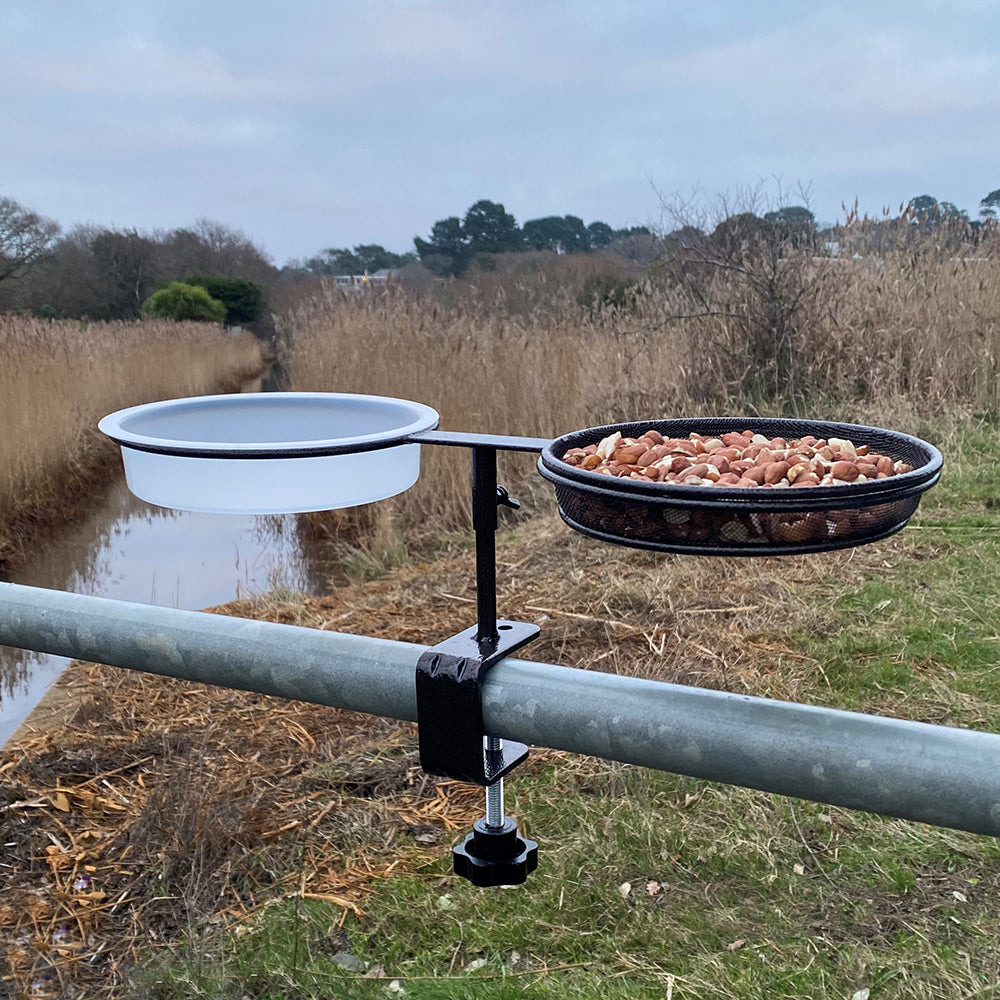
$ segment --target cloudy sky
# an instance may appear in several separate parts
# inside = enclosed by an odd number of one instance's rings
[[[820,221],[834,221],[855,198],[871,214],[926,192],[977,215],[981,197],[1000,186],[1000,5],[993,0],[875,0],[837,3],[778,0],[329,0],[199,0],[94,0],[0,0],[0,192],[65,224],[88,222],[143,229],[174,228],[204,216],[241,228],[280,263],[329,247],[375,242],[401,252],[445,215],[460,215],[480,197],[502,202],[518,220],[568,213],[618,226],[660,221],[662,199],[737,192],[762,181],[772,204],[800,184],[811,188],[811,206]]]

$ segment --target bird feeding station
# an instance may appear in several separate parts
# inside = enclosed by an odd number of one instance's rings
[[[428,773],[481,785],[486,789],[486,814],[453,852],[454,872],[479,886],[518,885],[537,867],[537,843],[522,836],[504,812],[503,778],[527,756],[527,746],[485,732],[481,685],[489,668],[538,636],[538,625],[497,618],[495,546],[498,506],[520,507],[497,482],[497,451],[539,453],[538,472],[553,484],[562,519],[573,529],[604,542],[659,551],[718,556],[788,555],[848,547],[886,537],[905,526],[924,492],[939,479],[943,458],[933,446],[902,433],[850,424],[782,419],[710,418],[633,422],[579,430],[555,439],[438,431],[438,413],[423,403],[358,394],[286,392],[192,397],[136,406],[105,416],[98,427],[121,446],[128,485],[133,494],[153,504],[189,511],[252,514],[285,513],[344,508],[382,500],[407,490],[419,477],[420,445],[463,447],[471,451],[471,498],[476,547],[477,624],[427,650],[417,660],[415,682],[420,763]],[[803,452],[769,464],[771,471],[750,472],[747,458],[728,460],[732,452],[775,458],[767,446],[793,442]],[[838,455],[855,457],[853,477],[832,479]],[[808,458],[827,474],[806,473],[811,489],[791,488]],[[735,471],[761,479],[760,489],[741,488],[732,478]],[[869,454],[890,462],[879,475]]]

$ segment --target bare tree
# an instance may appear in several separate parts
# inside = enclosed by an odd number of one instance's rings
[[[97,263],[92,247],[93,242],[103,230],[94,224],[77,224],[62,235],[32,271],[26,283],[30,290],[29,305],[36,310],[45,305],[51,306],[62,316],[98,318],[105,300],[105,282]]]
[[[735,198],[720,196],[708,204],[698,194],[689,199],[661,199],[663,218],[671,229],[663,238],[665,253],[653,267],[653,275],[670,287],[674,313],[665,317],[666,324],[697,317],[717,320],[725,370],[716,374],[742,398],[767,407],[779,406],[797,414],[800,403],[813,388],[804,382],[803,352],[805,345],[803,325],[808,305],[821,290],[824,270],[816,264],[818,233],[809,205],[810,189],[800,187],[789,193],[779,186],[776,196],[768,196],[762,185],[737,191]]]
[[[12,198],[0,197],[0,283],[21,278],[50,248],[59,232],[59,225],[54,221],[25,208]]]
[[[250,280],[268,289],[274,282],[277,272],[265,252],[240,230],[229,227],[221,223],[202,218],[196,221],[193,227],[175,230],[160,239],[162,267],[167,278],[180,278],[192,272]]]
[[[130,228],[129,230],[103,230],[92,240],[91,249],[104,285],[104,300],[107,313],[106,318],[138,319],[141,315],[143,303],[156,289],[158,277],[157,270],[158,245],[154,237]]]

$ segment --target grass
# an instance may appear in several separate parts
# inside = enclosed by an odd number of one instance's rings
[[[980,998],[1000,995],[1000,955],[994,904],[1000,887],[1000,850],[996,840],[597,760],[543,753],[510,781],[508,810],[540,844],[540,867],[524,887],[478,891],[450,874],[446,849],[430,864],[420,859],[373,883],[361,916],[321,902],[293,898],[274,902],[230,932],[202,930],[145,976],[141,995],[156,998],[384,997],[400,989],[413,998],[741,998]],[[614,579],[600,583],[589,573],[549,602],[590,608],[597,600],[616,615],[649,615],[629,581],[645,574],[650,588],[697,571],[704,587],[712,573],[735,579],[772,606],[763,622],[740,622],[741,639],[774,651],[769,661],[745,665],[728,679],[753,693],[790,692],[796,699],[1000,732],[997,544],[1000,510],[987,502],[1000,487],[989,425],[948,430],[945,479],[927,498],[913,526],[891,540],[830,557],[742,562],[734,569],[694,569],[708,561],[642,556],[637,567],[626,557],[558,554],[568,578],[591,557]],[[540,543],[529,532],[512,541],[514,565]],[[650,671],[649,656],[622,642],[634,672]],[[783,632],[775,610],[782,605],[792,627]],[[710,624],[691,641],[712,644]],[[396,846],[402,857],[419,849],[403,840]],[[592,592],[588,605],[574,586]],[[544,540],[560,546],[550,527]]]
[[[828,691],[817,695],[842,707],[875,707],[927,721],[1000,730],[1000,634],[1000,593],[994,583],[1000,552],[1000,509],[992,500],[1000,495],[1000,468],[996,461],[995,431],[982,424],[952,439],[941,484],[926,497],[906,535],[909,544],[901,554],[884,561],[877,571],[852,580],[829,581],[809,595],[814,604],[828,606],[829,625],[821,635],[802,629],[797,636],[802,648],[823,662]]]
[[[115,448],[95,428],[100,417],[119,408],[158,399],[194,395],[234,388],[261,368],[260,344],[249,333],[231,337],[215,325],[161,321],[94,323],[43,320],[0,314],[0,339],[5,363],[0,371],[0,469],[0,563],[16,559],[32,534],[46,523],[63,520],[112,463],[118,461]]]
[[[996,845],[945,831],[913,831],[904,823],[870,820],[837,810],[589,762],[582,769],[553,769],[520,787],[515,804],[543,840],[541,867],[524,888],[484,893],[458,881],[439,863],[420,876],[386,880],[366,902],[364,923],[349,917],[339,933],[331,910],[290,900],[269,910],[233,943],[225,968],[214,963],[204,981],[173,966],[151,991],[155,997],[296,996],[384,997],[387,980],[401,979],[409,996],[646,997],[672,989],[675,997],[848,997],[864,987],[893,996],[964,996],[995,986],[997,957],[992,900],[998,884]],[[352,953],[381,975],[374,981],[338,969],[333,955]]]

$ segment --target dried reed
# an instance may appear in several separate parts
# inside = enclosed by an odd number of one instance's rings
[[[547,436],[615,420],[708,414],[787,415],[879,421],[914,431],[922,418],[947,412],[997,412],[1000,402],[1000,257],[963,258],[929,244],[862,259],[817,258],[803,250],[769,261],[744,257],[736,267],[706,258],[653,268],[624,307],[595,308],[579,294],[595,264],[590,260],[571,282],[572,269],[564,262],[554,282],[543,272],[498,276],[495,272],[421,292],[399,288],[388,294],[347,297],[331,286],[320,286],[283,316],[283,334],[293,345],[290,368],[294,388],[375,393],[419,400],[438,408],[444,429]],[[448,449],[425,448],[422,481],[396,505],[396,518],[410,539],[423,523],[441,529],[469,527],[467,458]],[[532,463],[517,455],[504,470],[508,480],[528,482]]]
[[[157,399],[199,394],[230,387],[261,368],[260,344],[249,334],[230,336],[209,325],[160,321],[101,323],[54,322],[0,314],[0,337],[5,363],[0,373],[0,470],[0,562],[14,554],[16,548],[15,529],[28,515],[35,521],[51,520],[72,504],[72,489],[114,453],[95,428],[99,417],[118,408]]]

